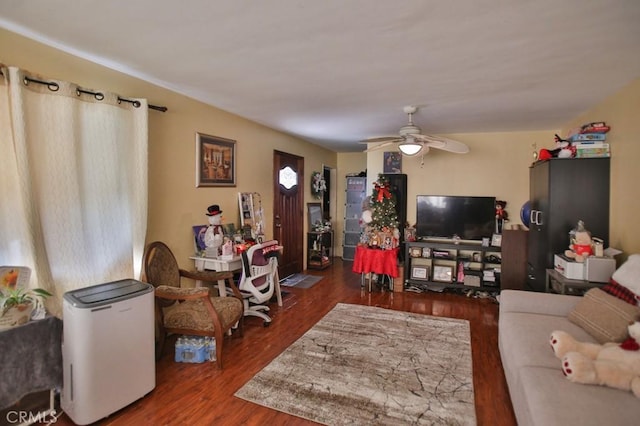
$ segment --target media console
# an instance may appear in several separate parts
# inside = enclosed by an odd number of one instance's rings
[[[420,240],[405,242],[404,289],[417,291],[428,290],[441,291],[447,288],[496,292],[500,290],[501,247],[491,246],[483,246],[482,244],[468,241],[458,243],[452,240]]]

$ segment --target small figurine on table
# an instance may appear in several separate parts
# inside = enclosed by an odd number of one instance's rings
[[[222,212],[219,207],[219,205],[212,205],[208,207],[206,215],[209,217],[209,226],[208,226],[204,236],[204,240],[206,247],[206,257],[217,257],[220,253],[220,247],[222,246],[223,242]]]
[[[508,202],[501,200],[496,200],[495,205],[495,211],[496,209],[495,217],[496,221],[495,222],[495,234],[501,234],[503,229],[504,222],[509,220],[507,211],[505,209]]]

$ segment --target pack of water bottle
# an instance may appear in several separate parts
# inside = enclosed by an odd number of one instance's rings
[[[216,360],[216,343],[215,338],[207,336],[181,336],[176,340],[175,349],[175,362],[192,363],[202,363],[208,361],[212,362]]]

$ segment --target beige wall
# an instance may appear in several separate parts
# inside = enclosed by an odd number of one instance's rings
[[[529,196],[529,167],[533,160],[533,152],[543,148],[553,148],[555,130],[536,132],[486,133],[468,134],[452,134],[446,136],[465,143],[470,147],[470,153],[462,155],[432,149],[424,158],[424,165],[420,156],[402,158],[402,172],[408,175],[407,220],[414,225],[416,218],[416,194],[493,196],[506,201],[510,220],[508,224],[520,224],[520,209]],[[366,169],[368,186],[367,195],[371,194],[372,184],[382,172],[383,160],[383,152],[391,149],[382,149],[371,153],[345,154],[338,154],[338,164],[341,187],[338,192],[339,217],[344,217],[344,190],[346,174]],[[341,247],[343,240],[341,223],[335,232],[337,242]],[[335,253],[342,253],[342,248],[338,247]]]
[[[636,227],[638,214],[640,210],[640,139],[640,79],[638,79],[619,92],[611,96],[566,125],[563,130],[563,134],[567,134],[568,130],[586,123],[597,121],[605,121],[611,128],[606,140],[611,144],[611,179],[610,210],[610,246],[623,250],[624,254],[618,258],[619,261],[625,259],[629,254],[640,253],[640,227]],[[588,187],[578,189],[588,191]]]
[[[528,198],[529,186],[529,167],[533,159],[534,145],[538,148],[553,148],[555,131],[536,132],[484,133],[470,134],[451,134],[446,136],[469,145],[470,152],[466,154],[455,154],[432,148],[424,157],[424,165],[420,156],[402,158],[402,172],[408,174],[407,220],[414,225],[416,218],[416,195],[453,195],[494,196],[498,199],[507,201],[507,209],[510,219],[509,224],[521,224],[519,217],[520,208]],[[371,152],[367,161],[368,169],[368,193],[371,193],[371,185],[382,171],[383,159],[383,150]]]
[[[168,113],[149,111],[149,208],[147,241],[164,240],[172,249],[182,267],[193,267],[188,257],[193,254],[192,225],[206,223],[205,209],[211,204],[219,204],[223,211],[224,223],[239,223],[237,192],[257,192],[261,194],[266,220],[266,233],[269,238],[272,234],[271,224],[273,204],[272,173],[274,149],[305,157],[305,172],[303,185],[306,203],[312,201],[309,180],[312,170],[322,171],[323,165],[336,168],[337,157],[335,153],[170,91],[79,58],[0,29],[0,62],[12,66],[17,66],[45,77],[70,81],[89,88],[115,92],[123,96],[146,98],[151,104],[168,106]],[[237,140],[237,186],[230,188],[195,188],[195,136],[196,132]]]
[[[312,171],[320,171],[324,165],[336,169],[336,255],[341,256],[345,179],[346,175],[368,169],[368,181],[373,182],[381,171],[383,150],[371,153],[334,153],[154,85],[78,58],[0,29],[0,62],[25,69],[48,77],[72,81],[88,88],[107,90],[126,96],[147,98],[151,104],[168,106],[168,113],[149,111],[149,201],[148,240],[164,240],[171,246],[183,267],[191,267],[188,257],[193,253],[191,225],[207,222],[204,213],[207,206],[214,203],[221,204],[225,223],[238,223],[237,192],[259,192],[262,196],[268,236],[272,233],[272,165],[273,149],[288,152],[305,157],[305,203],[316,201],[310,196],[309,177]],[[557,130],[538,132],[459,134],[447,135],[468,144],[471,150],[469,154],[459,155],[433,150],[424,157],[424,165],[420,166],[420,157],[403,157],[402,172],[408,174],[408,220],[415,223],[415,194],[439,193],[470,195],[491,195],[508,201],[507,209],[512,224],[519,223],[519,209],[528,198],[528,167],[532,161],[533,143],[537,148],[554,148],[553,135]],[[637,186],[640,176],[640,169],[636,164],[640,156],[640,143],[636,140],[640,130],[637,118],[640,110],[640,79],[565,126],[561,134],[566,134],[567,129],[591,121],[607,121],[612,127],[609,137],[612,148],[611,243],[627,253],[640,253],[640,230],[635,228],[633,219],[640,206]],[[238,169],[237,188],[195,188],[195,135],[196,131],[237,140]]]

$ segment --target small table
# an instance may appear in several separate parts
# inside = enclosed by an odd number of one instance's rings
[[[599,283],[582,280],[568,279],[554,269],[546,269],[546,286],[545,291],[555,293],[581,296],[590,289],[596,287],[602,287],[607,283]]]
[[[210,270],[215,271],[231,271],[233,272],[242,270],[242,260],[241,256],[234,256],[230,259],[226,259],[202,257],[193,256],[189,258],[194,260],[195,266],[198,271]],[[281,291],[279,281],[279,277],[276,270],[275,285],[275,289],[278,306],[283,306]],[[226,297],[226,285],[224,280],[218,280],[218,289],[221,297]],[[202,281],[196,281],[196,286],[198,287],[202,286]]]
[[[363,245],[358,245],[356,249],[352,271],[361,274],[361,286],[365,287],[365,275],[369,276],[369,291],[371,291],[371,273],[375,273],[381,275],[387,275],[393,278],[399,277],[397,261],[399,248],[386,250],[369,248]]]
[[[54,396],[56,388],[60,388],[63,382],[62,338],[63,322],[54,316],[49,316],[44,319],[31,321],[23,325],[17,326],[0,332],[0,346],[2,350],[2,362],[0,362],[0,377],[8,384],[0,390],[0,410],[11,406],[28,394],[50,388],[49,409],[40,412],[42,419],[49,419],[55,412]],[[29,420],[26,424],[30,424],[36,422]]]

